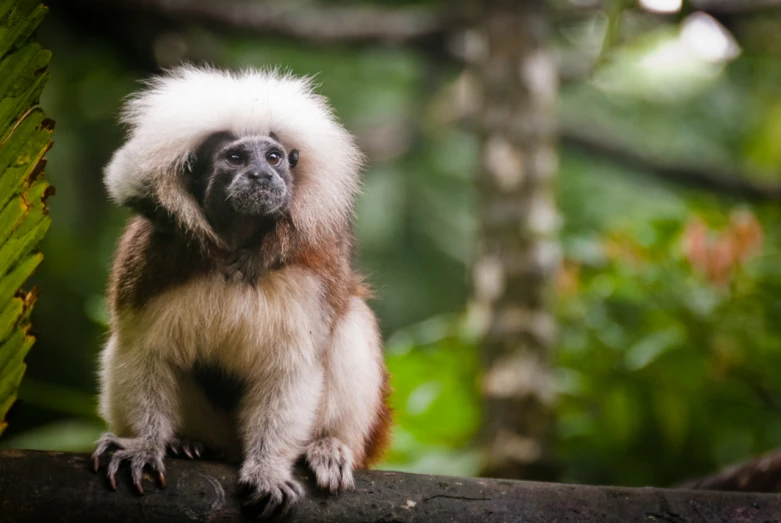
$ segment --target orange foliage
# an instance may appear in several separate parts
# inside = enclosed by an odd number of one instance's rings
[[[684,252],[692,267],[704,274],[712,284],[722,285],[727,284],[735,269],[760,251],[763,243],[763,233],[761,225],[754,215],[748,211],[736,211],[731,214],[729,224],[721,230],[711,231],[701,218],[697,217],[689,221],[685,228],[683,235],[683,246]]]
[[[566,259],[565,259],[561,268],[558,272],[555,282],[556,290],[558,294],[568,296],[576,294],[578,292],[580,284],[580,267],[576,262]]]

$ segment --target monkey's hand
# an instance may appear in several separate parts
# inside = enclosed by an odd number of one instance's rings
[[[158,443],[140,438],[120,438],[111,433],[104,433],[97,443],[96,449],[92,456],[94,472],[98,472],[102,460],[107,457],[111,449],[115,451],[108,461],[108,477],[111,488],[116,491],[116,475],[122,462],[127,460],[130,464],[133,484],[140,495],[144,493],[142,485],[143,471],[146,466],[152,468],[161,487],[165,489],[166,483],[164,475],[165,471],[163,460],[166,449],[165,443]]]
[[[354,485],[353,475],[354,461],[352,451],[342,442],[338,439],[333,437],[325,437],[314,441],[308,447],[306,453],[306,459],[311,469],[315,474],[317,483],[320,488],[327,489],[332,493],[347,489],[352,489]]]
[[[246,497],[245,506],[264,507],[259,517],[265,519],[274,516],[286,514],[304,493],[303,488],[299,482],[293,478],[290,468],[276,468],[266,465],[249,463],[245,462],[241,469],[239,483],[242,493]]]

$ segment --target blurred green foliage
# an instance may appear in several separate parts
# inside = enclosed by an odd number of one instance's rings
[[[737,199],[684,190],[635,171],[565,149],[561,153],[558,188],[565,259],[557,285],[558,346],[553,377],[559,397],[555,448],[564,481],[637,485],[667,485],[781,445],[781,386],[774,374],[781,361],[781,235],[777,204],[745,205]],[[479,354],[466,311],[470,261],[476,245],[473,176],[478,158],[476,137],[443,116],[443,96],[459,73],[457,66],[437,63],[419,52],[381,46],[323,47],[237,35],[218,35],[200,27],[185,25],[164,35],[186,54],[230,66],[279,64],[301,74],[315,74],[340,116],[372,157],[357,214],[358,262],[378,293],[373,305],[380,315],[392,378],[397,426],[385,468],[451,474],[475,474],[479,464]],[[48,175],[59,192],[52,204],[53,225],[44,247],[48,259],[36,277],[44,292],[33,319],[40,335],[4,445],[88,450],[102,427],[94,415],[95,359],[105,334],[104,284],[113,246],[127,213],[108,204],[99,174],[122,135],[114,120],[120,99],[136,87],[135,79],[148,74],[123,61],[127,56],[97,36],[86,37],[54,15],[40,35],[56,55],[43,105],[58,122],[57,144],[49,155]],[[561,127],[586,128],[663,162],[736,167],[756,181],[781,184],[781,41],[781,19],[771,16],[747,17],[734,27],[742,53],[725,61],[701,59],[682,47],[681,24],[639,17],[634,13],[604,38],[609,17],[597,15],[561,25],[554,34],[558,50],[583,54],[576,62],[599,58],[593,72],[562,84],[560,103]]]
[[[47,10],[36,0],[17,2],[7,0],[0,3],[0,435],[7,427],[6,414],[15,401],[26,367],[24,358],[34,342],[30,322],[30,314],[38,293],[34,290],[27,292],[20,288],[41,262],[43,256],[36,248],[51,224],[45,202],[52,189],[42,176],[43,156],[51,144],[52,123],[38,106],[38,98],[48,77],[45,69],[52,54],[40,46],[33,37],[34,32]]]
[[[736,228],[728,220],[729,207],[715,201],[685,200],[649,187],[637,187],[618,214],[599,217],[598,236],[573,223],[564,234],[567,261],[560,280],[558,309],[562,327],[556,376],[559,393],[558,452],[564,467],[563,480],[632,485],[667,485],[693,474],[701,474],[777,446],[781,437],[781,392],[773,369],[781,362],[781,330],[776,319],[780,307],[779,236],[772,226],[779,218],[779,209],[759,209],[765,237],[755,228],[748,235],[749,242],[740,243],[744,209],[732,213]],[[618,182],[611,173],[596,181],[583,175],[570,197],[580,199],[587,186]],[[641,221],[632,218],[639,205],[656,210]],[[746,245],[744,261],[730,257]],[[712,248],[697,250],[699,239]]]

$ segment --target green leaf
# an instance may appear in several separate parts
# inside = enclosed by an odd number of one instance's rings
[[[33,428],[9,438],[0,443],[0,448],[32,449],[54,451],[91,452],[94,448],[95,441],[99,438],[105,428],[102,422],[94,420],[68,419]]]
[[[35,250],[51,224],[45,200],[54,190],[42,177],[45,161],[43,157],[51,145],[53,122],[47,118],[38,105],[39,96],[48,77],[46,70],[51,54],[33,40],[32,36],[47,10],[38,0],[0,0],[0,435],[6,425],[5,416],[16,399],[25,368],[24,358],[34,342],[29,319],[38,289],[27,292],[20,288],[40,263],[43,256]]]

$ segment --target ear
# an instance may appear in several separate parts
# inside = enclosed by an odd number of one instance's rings
[[[292,170],[297,164],[299,160],[299,152],[297,149],[293,149],[289,154],[288,159],[289,164]]]

